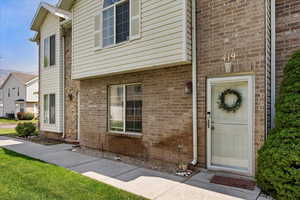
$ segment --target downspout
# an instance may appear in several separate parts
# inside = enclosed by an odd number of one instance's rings
[[[271,127],[274,128],[275,128],[274,117],[275,119],[275,110],[276,92],[276,2],[275,0],[271,0]]]
[[[62,33],[62,39],[61,50],[62,58],[61,56],[62,62],[62,116],[63,114],[62,121],[62,129],[63,131],[62,138],[65,139],[65,87],[64,89],[65,83],[65,57],[64,59],[65,53],[64,51],[65,47],[65,36],[63,27],[61,27]]]
[[[191,163],[192,165],[196,165],[198,161],[198,145],[197,126],[197,45],[196,26],[196,0],[192,0],[192,88],[192,109],[193,135],[193,160]]]

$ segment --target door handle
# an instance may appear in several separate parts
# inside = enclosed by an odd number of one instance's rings
[[[207,113],[207,128],[210,128],[210,114],[212,113],[208,112]]]

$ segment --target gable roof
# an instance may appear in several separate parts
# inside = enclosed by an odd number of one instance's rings
[[[20,82],[24,85],[26,85],[26,83],[33,79],[37,78],[39,76],[31,74],[30,74],[19,72],[11,72],[1,86],[1,90],[3,87],[12,75],[14,77]]]
[[[54,15],[67,20],[71,19],[72,15],[70,12],[57,7],[44,2],[41,2],[39,6],[31,24],[31,30],[35,31],[39,31],[40,27],[42,24],[48,13],[50,13]]]

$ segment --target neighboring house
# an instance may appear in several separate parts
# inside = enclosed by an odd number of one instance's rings
[[[3,117],[16,117],[17,112],[29,112],[34,113],[37,117],[38,113],[38,93],[37,95],[38,89],[38,79],[36,75],[29,74],[18,72],[11,72],[7,78],[1,86],[3,107]]]
[[[37,117],[39,113],[38,112],[38,104],[39,94],[38,96],[39,88],[39,81],[38,77],[35,78],[25,83],[26,90],[26,96],[25,101],[16,101],[16,109],[15,113],[17,114],[19,112],[28,112],[33,113],[35,117]]]
[[[114,1],[110,0],[61,0],[56,7],[43,2],[38,9],[30,28],[37,32],[34,39],[39,44],[40,66],[41,132],[47,136],[78,142],[82,146],[145,159],[176,163],[187,162],[212,170],[227,171],[251,176],[255,175],[257,152],[263,144],[272,124],[276,91],[280,82],[280,75],[288,57],[300,46],[299,35],[299,4],[285,3],[287,1],[273,0],[230,1],[216,0],[167,0],[163,1],[135,0]],[[291,18],[294,23],[286,26],[285,20]],[[275,53],[275,44],[277,51],[285,53]]]
[[[3,108],[4,110],[3,105],[3,93],[1,88],[0,91],[0,117],[4,117],[4,111]]]

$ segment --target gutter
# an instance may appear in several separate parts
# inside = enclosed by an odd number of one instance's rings
[[[196,165],[198,161],[198,145],[197,126],[197,45],[196,26],[196,0],[192,0],[192,88],[192,111],[193,135],[193,159],[191,163],[192,165]]]

